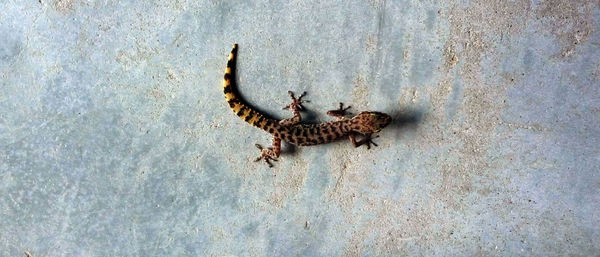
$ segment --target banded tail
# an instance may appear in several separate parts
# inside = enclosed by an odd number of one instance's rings
[[[235,79],[235,68],[238,45],[234,44],[231,52],[229,56],[223,82],[223,91],[225,95],[225,98],[233,112],[248,123],[259,128],[271,133],[276,130],[276,126],[278,126],[278,122],[265,116],[256,110],[247,105],[236,93],[235,86],[236,86]]]

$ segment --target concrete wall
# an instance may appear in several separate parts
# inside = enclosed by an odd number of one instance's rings
[[[435,255],[440,256],[531,256],[598,255],[600,251],[600,5],[598,1],[543,0],[483,1],[372,0],[326,1],[87,1],[69,0],[11,1],[0,1],[0,230],[0,256],[353,256]],[[307,121],[328,121],[325,111],[336,107],[339,101],[351,105],[354,112],[370,109],[391,113],[395,122],[381,133],[375,149],[355,148],[346,140],[321,146],[292,148],[288,144],[274,169],[252,161],[259,155],[254,143],[270,144],[270,135],[245,124],[229,110],[222,93],[223,72],[232,43],[239,43],[238,79],[240,92],[247,101],[276,118],[290,117],[289,111],[280,109],[289,102],[286,91],[308,91]]]

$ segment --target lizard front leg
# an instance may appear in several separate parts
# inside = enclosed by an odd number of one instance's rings
[[[276,159],[280,156],[281,150],[281,139],[276,137],[274,137],[272,147],[264,148],[260,145],[258,144],[254,145],[261,151],[261,155],[254,161],[257,162],[261,160],[261,159],[265,161],[269,166],[270,168],[274,165],[270,162],[271,160],[275,161],[279,161]]]
[[[339,108],[335,110],[331,110],[327,111],[327,115],[331,116],[336,117],[339,119],[344,119],[344,117],[347,113],[347,110],[351,108],[351,106],[347,106],[346,108],[343,108],[343,104],[341,101],[339,104]]]
[[[358,141],[356,141],[356,134],[352,133],[350,133],[349,136],[349,138],[354,147],[358,147],[364,144],[368,145],[367,146],[367,149],[370,149],[370,145],[373,144],[374,146],[378,146],[376,143],[371,140],[374,138],[380,137],[378,135],[374,137],[372,137],[372,134],[366,134],[362,140]]]
[[[295,97],[293,92],[292,91],[288,91],[289,96],[292,98],[292,103],[291,103],[286,106],[282,108],[285,109],[289,109],[293,112],[294,117],[282,120],[278,123],[283,126],[288,126],[296,124],[300,122],[301,118],[300,111],[306,109],[301,105],[306,102],[311,102],[307,100],[302,100],[302,99],[306,94],[306,92],[304,92],[297,98]]]

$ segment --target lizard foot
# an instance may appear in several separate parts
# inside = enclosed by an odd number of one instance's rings
[[[272,169],[273,165],[270,161],[278,161],[275,156],[275,154],[272,148],[270,148],[270,147],[266,149],[261,146],[262,145],[256,144],[254,145],[261,151],[261,155],[257,158],[256,157],[255,162],[257,162],[261,160],[264,160],[268,165],[270,169],[271,167]]]
[[[374,142],[371,140],[374,138],[380,137],[378,135],[373,137],[372,138],[372,134],[366,134],[362,140],[355,142],[352,136],[352,142],[356,148],[364,144],[366,144],[368,150],[369,149],[371,148],[371,144],[375,146],[379,146]]]
[[[327,115],[328,115],[340,118],[346,115],[347,114],[347,110],[351,108],[351,106],[347,106],[346,108],[343,108],[343,104],[341,101],[339,104],[339,108],[335,110],[331,110],[327,111]]]
[[[285,109],[289,109],[296,110],[300,111],[306,109],[301,105],[304,103],[311,102],[308,100],[302,100],[302,99],[306,94],[306,92],[304,92],[297,98],[295,97],[293,92],[292,91],[288,91],[289,96],[292,98],[292,103],[291,103],[286,106],[282,108]]]
[[[371,139],[375,138],[377,138],[380,136],[378,135],[377,135],[373,137],[372,138],[372,134],[368,134],[364,136],[366,137],[362,140],[367,146],[367,149],[370,149],[370,145],[379,146]]]

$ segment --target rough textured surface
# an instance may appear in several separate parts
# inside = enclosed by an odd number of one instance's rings
[[[600,7],[598,1],[545,0],[483,1],[323,1],[319,4],[305,1],[117,1],[0,1],[0,252],[0,256],[128,256],[295,256],[498,255],[591,256],[600,254]],[[280,119],[291,115],[280,108],[288,103],[287,90],[309,91],[308,120],[328,120],[324,113],[342,101],[353,106],[354,111],[368,109],[389,112],[396,122],[375,141],[381,146],[371,150],[353,148],[349,142],[285,150],[275,169],[251,161],[259,154],[254,143],[269,144],[269,135],[246,124],[229,111],[223,97],[221,82],[228,52],[235,41],[240,44],[238,70],[240,90],[247,101]]]

